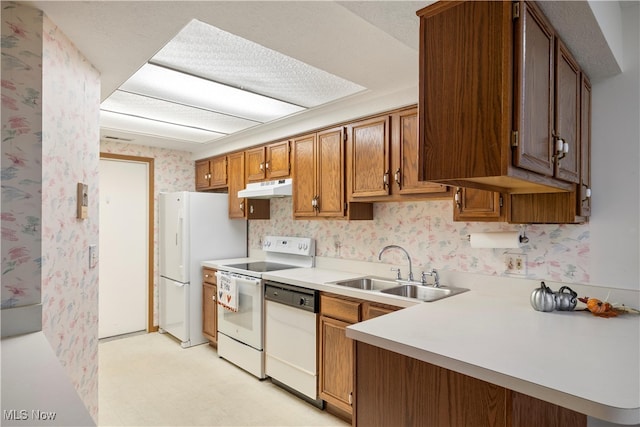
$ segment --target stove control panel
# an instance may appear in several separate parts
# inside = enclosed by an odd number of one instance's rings
[[[307,256],[315,256],[315,240],[311,238],[279,236],[267,236],[263,238],[262,244],[262,248],[265,252]]]

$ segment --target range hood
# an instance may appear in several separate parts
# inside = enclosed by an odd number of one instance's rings
[[[240,198],[265,199],[271,198],[292,196],[292,178],[278,180],[261,182],[255,183],[251,183],[247,185],[246,189],[239,191],[237,196]]]

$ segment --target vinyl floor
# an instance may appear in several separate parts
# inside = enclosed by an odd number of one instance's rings
[[[218,357],[215,349],[207,344],[184,349],[170,335],[155,333],[144,333],[118,339],[102,340],[99,345],[99,426],[328,426],[345,427],[349,424],[317,408],[266,380],[261,381],[225,360]]]

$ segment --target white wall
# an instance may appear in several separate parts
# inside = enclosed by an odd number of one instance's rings
[[[639,235],[640,213],[640,80],[639,52],[640,2],[622,2],[622,26],[624,59],[622,74],[593,85],[592,138],[592,178],[593,196],[592,216],[590,221],[591,239],[591,282],[609,286],[640,290],[640,240]]]

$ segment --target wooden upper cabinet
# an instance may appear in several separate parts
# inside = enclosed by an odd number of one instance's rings
[[[212,158],[200,160],[196,161],[195,166],[196,190],[198,191],[222,188],[227,186],[227,163],[226,155]]]
[[[420,163],[422,179],[452,185],[512,193],[534,193],[574,191],[574,183],[554,178],[554,79],[554,31],[532,3],[506,1],[466,1],[462,2],[437,2],[419,11],[420,21],[420,74],[419,93]]]
[[[583,72],[581,80],[581,109],[580,132],[580,170],[581,180],[577,190],[577,198],[579,205],[577,214],[582,217],[586,217],[590,216],[591,208],[591,161],[591,85],[587,76]]]
[[[317,159],[316,173],[317,205],[316,210],[318,216],[325,217],[342,217],[346,216],[345,207],[344,182],[344,134],[345,130],[340,127],[319,132],[317,135],[317,147],[316,151]]]
[[[255,182],[264,180],[265,176],[265,171],[264,167],[265,163],[265,147],[259,147],[251,149],[245,151],[245,163],[247,174],[247,182]]]
[[[229,176],[228,180],[229,202],[229,218],[256,219],[270,219],[270,203],[268,199],[247,199],[238,197],[237,192],[245,188],[245,151],[227,155],[228,159]]]
[[[417,195],[428,195],[440,197],[445,197],[452,194],[448,186],[419,180],[418,141],[418,108],[412,108],[391,115],[392,128],[391,141],[391,193],[404,196]]]
[[[245,152],[238,152],[227,156],[228,160],[228,180],[229,202],[228,208],[229,214],[229,218],[245,218],[245,198],[238,198],[237,193],[245,188]]]
[[[504,201],[503,197],[500,193],[472,188],[467,188],[457,187],[454,196],[454,208],[453,215],[454,221],[497,221],[505,222],[507,219],[506,214],[509,210],[504,206]]]
[[[317,165],[316,154],[316,133],[294,139],[292,142],[293,184],[292,192],[293,208],[293,213],[294,217],[315,217],[317,213],[315,207],[315,198],[317,195],[316,177],[317,173],[316,169]]]
[[[385,196],[389,194],[390,182],[390,121],[389,116],[386,115],[354,123],[348,126],[347,153],[348,197],[350,201],[365,197]]]
[[[579,67],[566,47],[560,39],[556,39],[556,79],[555,134],[554,138],[556,144],[563,143],[564,150],[558,157],[555,163],[556,167],[555,173],[558,178],[575,183],[580,183],[580,110],[581,73]]]
[[[338,127],[296,138],[292,141],[293,187],[293,213],[295,218],[346,218],[349,213],[345,207],[344,184],[344,131],[343,127]],[[355,219],[372,219],[370,218],[351,218]]]
[[[554,110],[554,32],[542,14],[536,9],[524,3],[517,23],[518,29],[516,36],[516,61],[515,65],[516,83],[515,123],[513,128],[518,132],[517,142],[513,140],[514,148],[514,165],[547,176],[553,176],[554,172],[553,148]]]
[[[269,144],[266,148],[266,162],[265,167],[267,179],[276,179],[288,177],[290,174],[291,165],[290,158],[290,143],[288,139],[277,143]]]
[[[276,179],[288,177],[290,173],[290,145],[288,140],[283,141],[251,149],[245,151],[247,174],[247,182],[259,182],[259,181]]]
[[[591,203],[590,174],[591,128],[591,87],[587,75],[581,74],[580,100],[579,141],[580,182],[575,191],[567,193],[535,194],[515,194],[510,196],[510,203],[509,222],[516,223],[586,223],[590,214]]]

